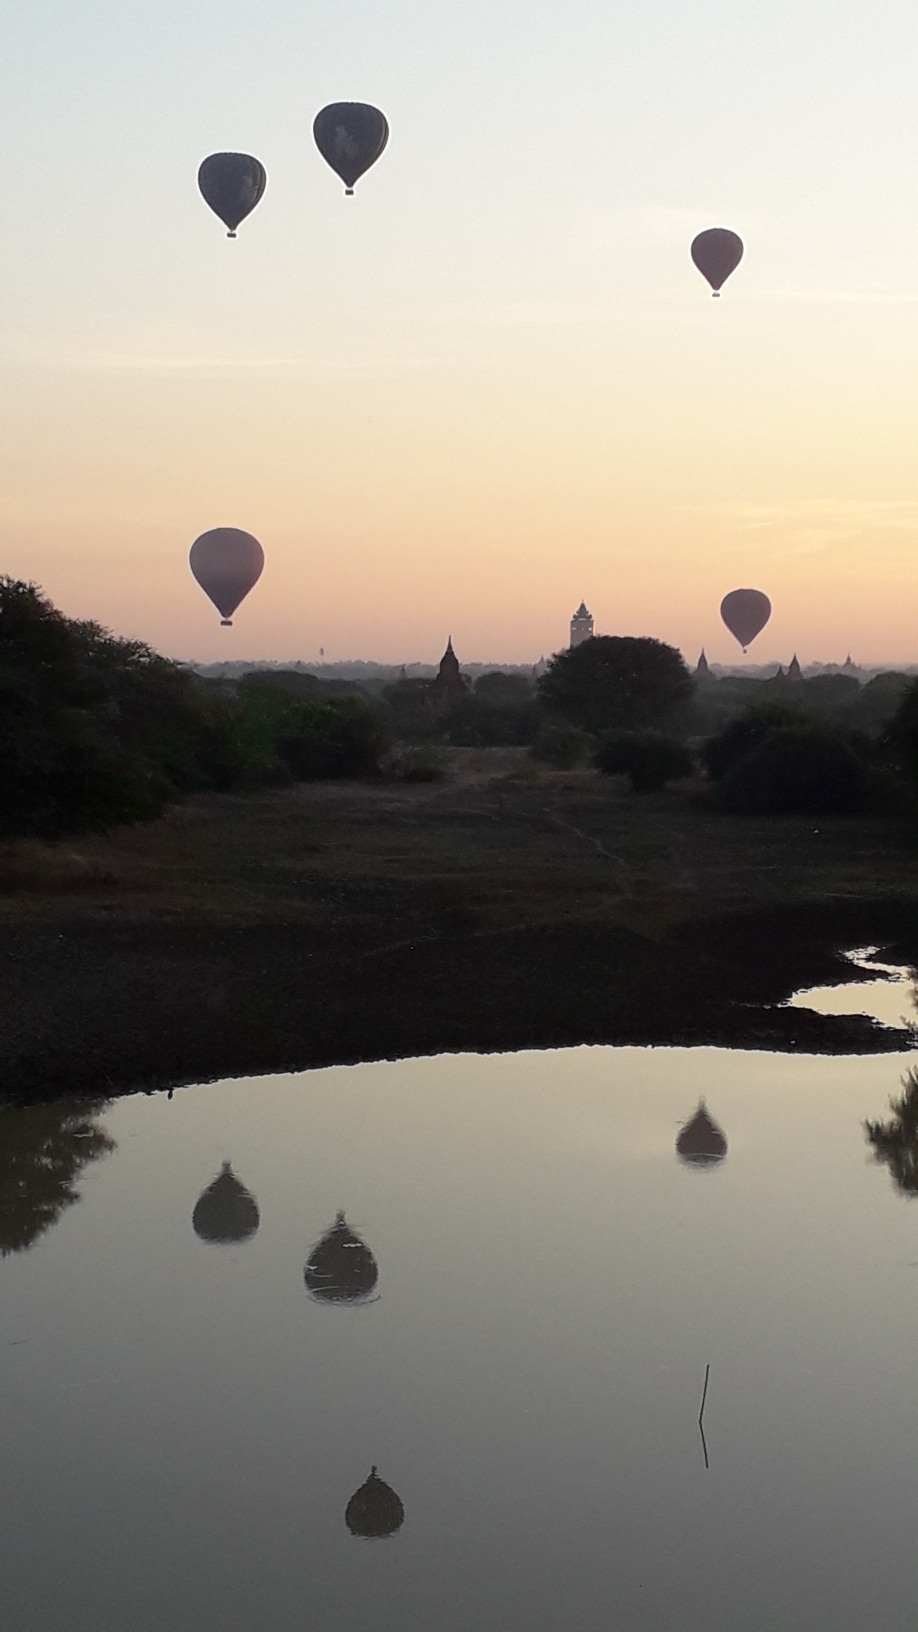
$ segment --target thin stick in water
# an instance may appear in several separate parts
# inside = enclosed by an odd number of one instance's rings
[[[705,1469],[709,1470],[709,1459],[703,1425],[703,1418],[708,1388],[710,1369],[709,1362],[706,1367],[703,1391],[698,1420],[704,1458]]]

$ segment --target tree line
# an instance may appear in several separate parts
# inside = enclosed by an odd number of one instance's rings
[[[732,811],[903,809],[918,793],[918,683],[903,674],[881,674],[865,685],[844,674],[798,681],[733,678],[696,682],[676,649],[650,638],[597,637],[554,657],[539,680],[494,671],[432,710],[426,681],[404,680],[391,684],[325,681],[297,670],[254,671],[232,680],[205,678],[140,643],[115,637],[95,623],[68,619],[32,584],[0,577],[0,832],[49,837],[155,817],[173,800],[200,790],[236,792],[314,778],[393,776],[415,781],[440,776],[447,746],[522,746],[543,763],[563,769],[589,763],[604,776],[626,775],[637,793],[649,793],[687,775],[704,775],[715,803]]]

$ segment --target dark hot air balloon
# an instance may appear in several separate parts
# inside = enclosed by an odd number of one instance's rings
[[[690,251],[693,262],[711,286],[714,296],[718,297],[723,284],[740,263],[744,250],[742,241],[736,233],[726,228],[711,228],[702,232],[693,240]]]
[[[345,1521],[351,1534],[368,1539],[381,1539],[393,1535],[401,1526],[404,1520],[404,1507],[396,1492],[384,1481],[379,1478],[374,1465],[366,1482],[351,1498],[345,1511]]]
[[[744,652],[769,621],[772,609],[770,600],[763,592],[753,589],[737,589],[727,594],[722,601],[720,609],[722,620],[740,644]]]
[[[229,1162],[224,1162],[220,1174],[198,1199],[192,1217],[193,1230],[203,1240],[209,1242],[232,1243],[246,1240],[255,1234],[259,1225],[259,1213],[256,1201],[233,1172]]]
[[[365,1301],[374,1288],[378,1277],[378,1269],[372,1253],[362,1240],[347,1226],[344,1212],[339,1212],[332,1228],[325,1234],[312,1251],[304,1271],[306,1285],[313,1298],[326,1303],[353,1303]]]
[[[233,613],[261,576],[264,564],[264,552],[258,540],[248,533],[234,528],[215,528],[199,536],[191,547],[189,561],[193,576],[220,612],[222,626],[231,626]]]
[[[683,1128],[676,1141],[676,1151],[682,1161],[695,1165],[710,1165],[723,1159],[728,1151],[726,1136],[709,1114],[702,1099],[695,1114]]]
[[[235,153],[216,153],[206,158],[199,167],[198,184],[205,201],[228,228],[227,237],[235,238],[238,225],[255,207],[264,193],[267,179],[265,169],[259,160],[250,155]]]
[[[389,129],[385,116],[375,107],[360,103],[336,103],[324,107],[316,117],[313,126],[315,140],[320,152],[330,166],[344,182],[346,194],[351,196],[357,181],[381,155],[388,141]]]

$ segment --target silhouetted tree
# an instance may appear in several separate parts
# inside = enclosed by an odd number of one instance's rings
[[[686,713],[695,685],[681,655],[676,649],[652,638],[599,636],[554,656],[539,683],[539,696],[544,703],[587,731],[598,733],[614,729],[634,730],[674,728]]]
[[[24,1108],[10,1108],[0,1111],[0,1258],[30,1248],[80,1196],[75,1184],[84,1167],[115,1149],[115,1144],[95,1119],[105,1107],[105,1101],[86,1103],[61,1103]]]
[[[895,1186],[900,1193],[910,1197],[918,1195],[918,1069],[912,1067],[903,1079],[904,1093],[900,1099],[889,1103],[893,1115],[887,1122],[867,1121],[865,1127],[867,1138],[873,1147],[874,1157],[877,1162],[888,1166]]]
[[[627,775],[635,793],[648,793],[661,790],[667,782],[688,776],[693,772],[692,757],[683,745],[653,731],[632,732],[621,731],[609,733],[601,742],[594,756],[594,764],[602,775]]]

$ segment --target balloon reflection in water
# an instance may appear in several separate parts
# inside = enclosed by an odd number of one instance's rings
[[[344,1213],[339,1212],[332,1228],[324,1235],[311,1252],[304,1271],[305,1283],[311,1295],[322,1303],[358,1303],[366,1300],[374,1289],[378,1276],[378,1268],[372,1253],[366,1245],[347,1225]]]
[[[718,1163],[726,1156],[728,1147],[726,1136],[710,1115],[702,1099],[695,1114],[683,1128],[676,1141],[676,1151],[681,1160],[694,1166],[707,1166]]]
[[[260,1220],[256,1200],[232,1171],[231,1164],[224,1161],[220,1174],[201,1195],[194,1209],[192,1220],[194,1230],[201,1240],[213,1243],[234,1243],[249,1239],[257,1232]]]
[[[399,1530],[404,1520],[404,1507],[396,1492],[378,1476],[374,1465],[367,1480],[351,1498],[345,1511],[345,1521],[351,1534],[368,1539],[381,1539],[392,1535]]]

